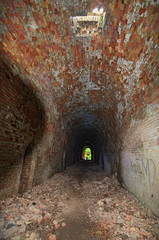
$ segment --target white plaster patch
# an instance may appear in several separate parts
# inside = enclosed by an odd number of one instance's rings
[[[121,22],[119,22],[118,31],[120,37],[121,34]]]
[[[148,4],[153,5],[159,5],[159,0],[156,1],[152,0],[147,0],[147,6]]]
[[[80,82],[83,84],[83,88],[82,92],[84,92],[84,93],[89,90],[100,90],[100,87],[96,84],[94,82],[90,81],[90,70],[86,71],[86,70],[81,69],[79,81]]]
[[[139,13],[140,9],[144,7],[145,3],[143,2],[144,3],[137,2],[136,4],[136,0],[134,0],[133,5],[133,12],[128,12],[127,15],[127,30],[130,30],[132,26],[132,24],[139,20],[141,16]]]
[[[137,32],[141,38],[144,38],[144,35],[141,31],[143,24],[142,22],[138,27],[137,30]]]
[[[121,102],[119,102],[117,108],[118,106],[118,110],[117,115],[118,117],[121,116],[122,113],[124,108],[123,107]]]
[[[114,55],[113,59],[109,60],[109,64],[111,67],[112,62],[113,64],[114,62],[115,61],[117,57],[115,56]]]
[[[38,26],[35,21],[31,21],[28,25],[29,26],[33,29],[34,29],[34,30],[38,28]]]
[[[128,72],[126,73],[130,74],[130,70],[132,70],[133,66],[133,61],[128,61],[123,58],[118,58],[117,65],[117,71],[124,73],[122,72]]]
[[[125,37],[124,43],[127,44],[129,42],[131,35],[131,33],[127,33]]]
[[[99,50],[94,50],[96,51],[92,52],[92,56],[96,56],[99,60],[102,56],[101,53],[102,55],[102,49],[97,49]]]

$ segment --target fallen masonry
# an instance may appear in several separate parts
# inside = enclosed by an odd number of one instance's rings
[[[142,239],[151,239],[155,240],[159,239],[159,219],[152,215],[151,211],[146,209],[134,196],[121,187],[115,175],[108,177],[102,169],[97,166],[87,166],[87,168],[81,164],[76,164],[66,169],[65,172],[56,174],[44,184],[34,187],[31,191],[26,193],[21,196],[16,196],[12,198],[8,198],[0,202],[1,206],[0,223],[0,239],[17,240],[63,240],[92,240],[102,240],[106,239],[115,240],[129,239],[133,240]]]

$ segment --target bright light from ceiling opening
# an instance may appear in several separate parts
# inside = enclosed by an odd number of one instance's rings
[[[98,8],[96,7],[93,11],[93,13],[98,13]]]
[[[104,9],[102,7],[100,10],[100,13],[103,13]]]
[[[97,7],[93,9],[93,13],[99,14],[97,13],[103,14],[104,10],[103,8],[98,9],[98,7]]]

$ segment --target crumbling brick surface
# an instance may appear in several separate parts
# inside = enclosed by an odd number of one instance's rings
[[[151,126],[146,123],[154,119],[150,116],[148,121],[143,110],[155,112],[155,121],[158,122],[158,108],[151,107],[158,102],[158,23],[158,1],[154,0],[144,1],[95,1],[60,1],[42,0],[38,1],[30,0],[1,0],[0,5],[1,12],[0,19],[0,59],[14,76],[18,75],[25,84],[31,86],[31,96],[36,96],[40,101],[44,110],[43,114],[43,132],[41,140],[36,146],[36,165],[33,183],[37,184],[45,180],[54,173],[63,169],[64,165],[64,149],[70,141],[71,136],[82,123],[80,120],[85,113],[85,117],[91,115],[100,122],[100,126],[105,136],[105,143],[109,138],[109,143],[106,147],[114,160],[114,169],[119,170],[119,162],[126,158],[121,154],[123,147],[125,150],[125,135],[130,137],[131,141],[136,141],[136,135],[132,135],[132,126],[143,135],[145,156],[147,149],[146,141],[150,141],[144,131],[148,131]],[[17,141],[21,149],[18,154],[17,161],[21,159],[27,144],[35,133],[39,122],[39,113],[36,114],[36,104],[31,104],[27,101],[28,95],[23,94],[17,87],[13,96],[22,97],[27,109],[16,109],[19,119],[15,124],[22,120],[22,127],[25,131],[20,134],[19,141],[15,140],[14,134],[6,133],[6,145],[9,140],[15,146]],[[70,17],[84,15],[93,10],[97,5],[101,5],[106,13],[106,27],[93,36],[85,38],[74,34],[70,23]],[[12,95],[8,96],[8,89],[4,92],[5,98],[0,98],[1,105],[5,105],[5,114],[15,112],[9,110],[10,100],[13,104]],[[6,163],[6,157],[9,152],[6,147],[1,161]],[[158,131],[155,126],[155,131],[150,138],[156,138]],[[85,119],[88,125],[94,126],[95,122]],[[3,134],[1,132],[1,148],[4,148]],[[138,129],[138,124],[142,124],[142,118],[145,128]],[[16,76],[12,81],[18,82]],[[0,113],[2,116],[4,110],[2,109]],[[136,155],[131,155],[134,160]],[[158,186],[158,180],[154,186]],[[27,120],[32,118],[36,121]],[[15,102],[14,107],[19,103]],[[2,123],[6,124],[2,118]],[[4,126],[2,131],[6,130]],[[152,161],[154,157],[152,152]]]

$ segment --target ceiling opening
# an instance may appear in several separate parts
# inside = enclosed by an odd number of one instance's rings
[[[72,26],[73,32],[76,36],[80,37],[78,36],[84,37],[93,36],[97,34],[102,32],[102,30],[106,24],[106,12],[104,12],[104,8],[103,7],[97,8],[99,7],[95,7],[92,12],[88,12],[87,15],[88,16],[78,16],[70,17],[70,21]]]

